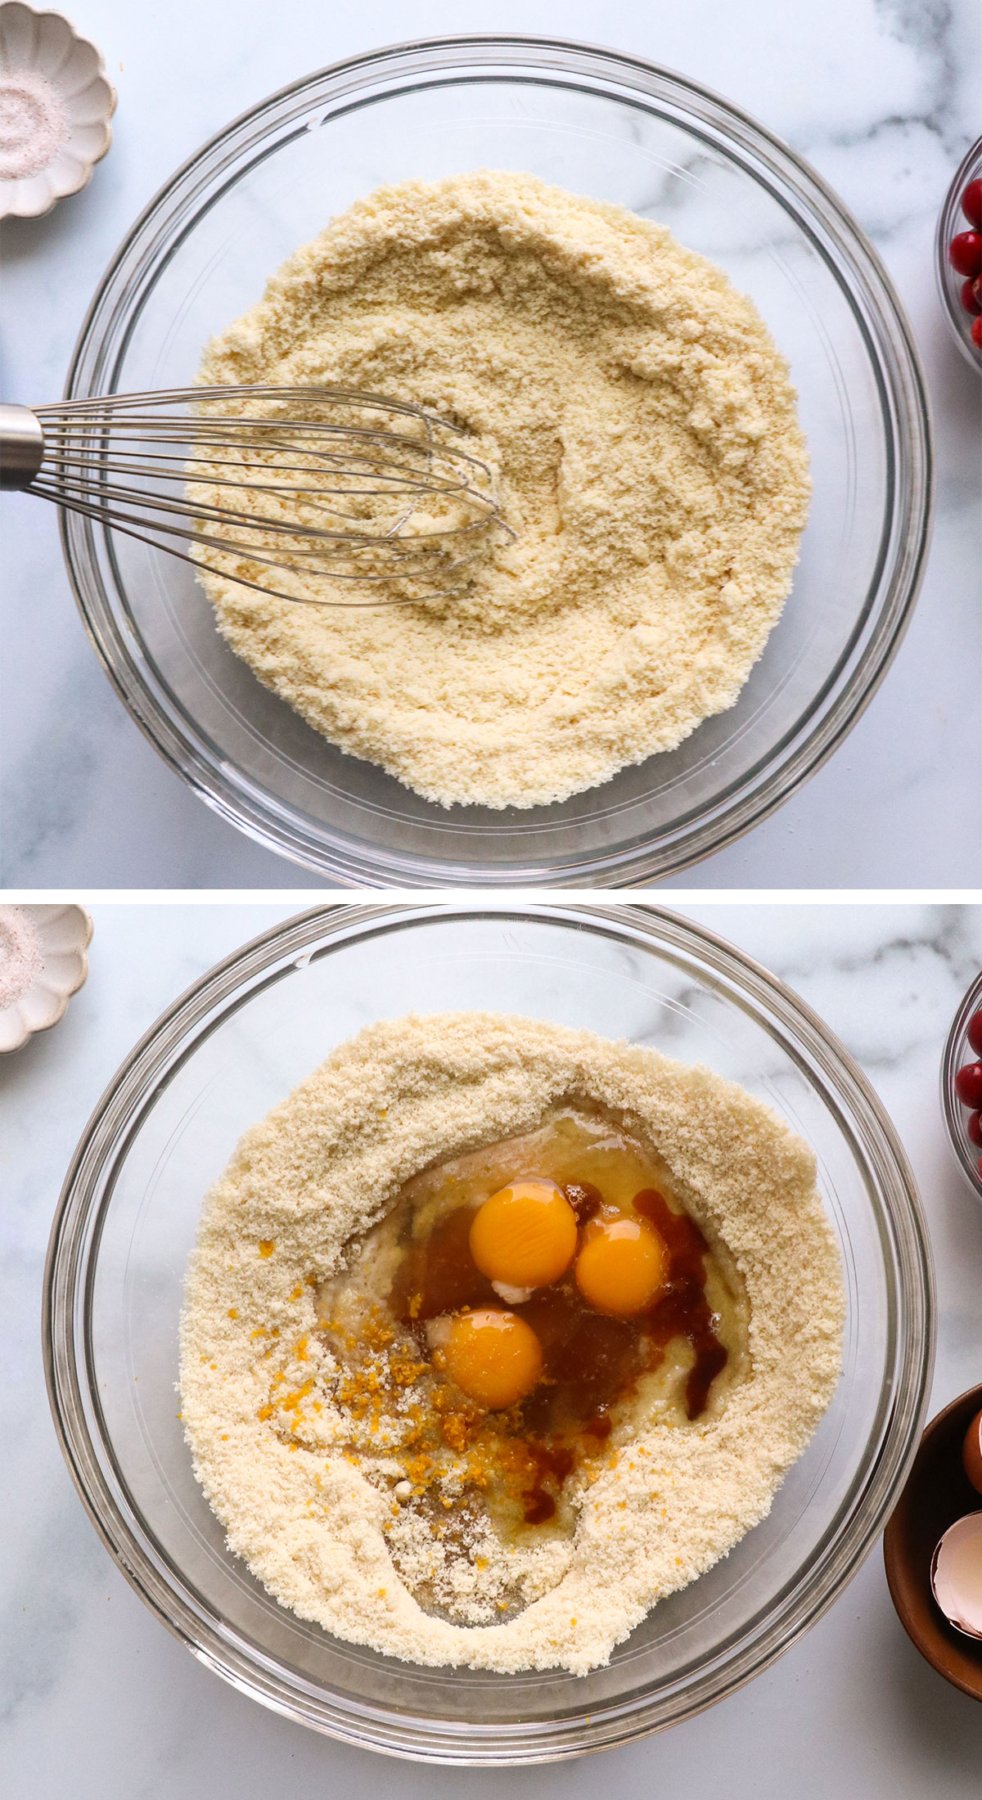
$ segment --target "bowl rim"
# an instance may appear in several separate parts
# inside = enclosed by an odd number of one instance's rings
[[[71,1161],[54,1216],[44,1272],[42,1326],[44,1372],[57,1439],[81,1500],[104,1544],[139,1597],[198,1658],[237,1688],[284,1715],[342,1741],[415,1761],[499,1767],[559,1760],[628,1742],[700,1711],[758,1674],[820,1618],[869,1554],[913,1460],[928,1399],[935,1338],[934,1278],[928,1234],[912,1171],[892,1123],[863,1072],[818,1015],[788,986],[718,934],[663,907],[550,902],[468,902],[464,899],[428,903],[322,904],[275,924],[214,965],[167,1007],[123,1060],[91,1114]],[[126,1517],[99,1462],[75,1340],[88,1344],[87,1312],[101,1231],[115,1176],[103,1193],[98,1183],[125,1152],[165,1060],[168,1073],[181,1066],[210,1029],[298,956],[326,955],[367,933],[442,920],[506,916],[625,935],[661,954],[697,958],[705,974],[726,983],[735,1001],[778,1023],[800,1052],[807,1049],[885,1195],[878,1228],[891,1236],[890,1306],[899,1319],[895,1379],[885,1399],[880,1441],[859,1496],[851,1483],[845,1524],[830,1530],[809,1566],[807,1593],[802,1597],[803,1574],[786,1585],[763,1626],[751,1625],[742,1652],[724,1645],[669,1719],[663,1695],[647,1695],[551,1721],[481,1727],[468,1720],[465,1744],[451,1722],[428,1719],[422,1731],[376,1706],[341,1699],[329,1689],[290,1691],[256,1653],[244,1653],[217,1616],[197,1610],[171,1580],[165,1558],[154,1563],[139,1537],[135,1509]]]
[[[819,229],[835,250],[834,270],[864,341],[880,396],[893,505],[884,520],[880,553],[871,583],[845,645],[807,710],[738,785],[659,829],[588,852],[562,851],[552,863],[519,852],[506,866],[393,849],[303,816],[230,765],[129,641],[135,627],[117,614],[97,551],[95,519],[61,511],[60,531],[68,575],[87,634],[120,698],[157,752],[213,810],[255,842],[345,887],[633,887],[679,872],[738,839],[771,814],[825,763],[871,701],[900,647],[923,577],[933,509],[933,455],[925,380],[911,329],[881,260],[837,195],[803,159],[749,115],[707,87],[645,58],[569,39],[516,34],[467,34],[406,41],[344,58],[288,84],[240,114],[184,161],[143,210],[120,244],[99,283],[73,349],[65,398],[113,387],[135,317],[127,294],[142,295],[168,253],[180,213],[244,152],[287,124],[319,92],[333,103],[386,83],[428,84],[447,72],[507,67],[513,79],[561,73],[583,83],[613,81],[642,95],[646,103],[673,100],[762,161],[794,200],[796,215],[817,243]],[[517,817],[516,837],[535,823],[535,810]]]
[[[965,1126],[970,1109],[963,1107],[956,1097],[954,1085],[955,1074],[965,1059],[964,1052],[968,1022],[974,1013],[982,1009],[982,969],[963,994],[948,1032],[940,1064],[940,1102],[948,1138],[952,1151],[976,1198],[982,1200],[982,1175],[979,1171],[978,1160],[982,1153],[969,1143]]]

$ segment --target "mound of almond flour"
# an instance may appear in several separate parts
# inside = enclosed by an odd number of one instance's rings
[[[697,1579],[767,1514],[782,1477],[807,1444],[832,1396],[838,1376],[845,1302],[838,1253],[818,1195],[811,1151],[769,1109],[732,1082],[646,1050],[521,1018],[463,1013],[407,1018],[369,1028],[344,1045],[245,1137],[206,1201],[187,1275],[181,1330],[180,1392],[195,1473],[235,1552],[283,1605],[341,1638],[419,1664],[452,1664],[505,1672],[558,1666],[579,1674],[602,1664],[659,1599]],[[498,1547],[500,1557],[524,1556],[524,1591],[536,1594],[522,1612],[496,1625],[461,1625],[422,1610],[395,1568],[386,1537],[392,1496],[365,1477],[347,1447],[346,1423],[334,1398],[339,1370],[317,1327],[317,1284],[344,1267],[346,1251],[390,1206],[407,1178],[435,1161],[531,1128],[559,1102],[604,1107],[659,1150],[682,1201],[710,1239],[724,1242],[744,1281],[749,1304],[749,1375],[731,1391],[720,1415],[689,1426],[643,1425],[576,1495],[576,1527],[569,1541]],[[440,1557],[439,1539],[429,1540],[419,1557]]]
[[[453,599],[368,611],[296,605],[249,591],[204,566],[200,573],[224,636],[260,679],[343,751],[375,762],[431,801],[521,808],[561,800],[684,740],[702,720],[733,706],[788,596],[808,500],[807,458],[786,365],[755,308],[710,261],[682,247],[667,230],[615,206],[576,197],[526,175],[486,172],[382,189],[352,207],[281,267],[259,302],[208,345],[199,375],[207,383],[333,384],[414,401],[468,428],[475,453],[490,463],[514,543],[492,534]]]

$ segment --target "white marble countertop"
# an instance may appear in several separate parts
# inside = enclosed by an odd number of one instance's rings
[[[113,148],[87,191],[41,219],[7,226],[0,390],[9,398],[38,402],[59,396],[76,333],[103,268],[135,216],[173,169],[231,117],[298,74],[351,53],[415,35],[508,30],[602,41],[690,73],[756,115],[818,167],[870,233],[906,303],[926,367],[934,416],[939,478],[934,541],[917,615],[884,686],[834,759],[767,823],[697,868],[698,886],[972,886],[982,884],[982,847],[977,829],[977,768],[962,752],[969,722],[977,722],[982,650],[977,473],[980,388],[948,337],[934,291],[932,241],[937,212],[955,166],[978,127],[971,89],[980,64],[979,11],[967,0],[939,8],[907,0],[827,0],[820,6],[765,0],[724,8],[709,0],[657,7],[640,0],[417,0],[364,0],[358,7],[311,7],[307,0],[170,0],[166,6],[133,5],[126,0],[77,0],[77,25],[100,45],[120,94]],[[319,886],[211,814],[156,756],[111,690],[84,636],[63,571],[53,514],[25,496],[6,504],[2,751],[3,879],[9,886]]]
[[[0,1540],[3,1663],[0,1754],[9,1793],[31,1800],[176,1800],[207,1795],[247,1800],[343,1792],[355,1800],[446,1800],[492,1794],[550,1800],[607,1791],[612,1800],[652,1794],[738,1800],[793,1794],[801,1799],[966,1800],[978,1793],[980,1708],[937,1677],[909,1644],[891,1608],[878,1549],[818,1626],[749,1687],[682,1727],[596,1760],[498,1776],[399,1765],[331,1743],[258,1707],[197,1664],[138,1601],[101,1547],[81,1508],[59,1454],[45,1399],[39,1339],[41,1273],[48,1228],[68,1159],[88,1114],[121,1059],[163,1006],[213,962],[287,913],[273,905],[96,906],[90,978],[58,1028],[0,1063],[0,1162],[5,1220],[0,1268],[0,1431],[4,1445],[4,1527]],[[955,1006],[982,961],[982,908],[705,905],[685,910],[765,962],[819,1011],[861,1061],[898,1127],[919,1179],[936,1258],[940,1333],[931,1412],[982,1375],[977,1306],[982,1253],[982,1208],[958,1171],[945,1138],[937,1097],[938,1058]]]

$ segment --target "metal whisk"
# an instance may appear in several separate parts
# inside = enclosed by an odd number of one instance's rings
[[[0,404],[0,487],[28,491],[217,574],[278,598],[317,604],[368,605],[439,597],[458,592],[461,572],[494,530],[513,536],[500,513],[488,465],[466,451],[462,429],[408,402],[335,388],[230,386],[105,396],[34,408]],[[388,584],[385,596],[356,596],[365,584]]]

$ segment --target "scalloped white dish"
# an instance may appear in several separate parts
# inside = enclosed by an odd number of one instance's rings
[[[82,987],[88,975],[87,948],[94,930],[87,910],[76,904],[46,905],[0,905],[0,997],[7,991],[7,1004],[0,1006],[0,1053],[19,1049],[34,1033],[52,1028],[64,1016],[70,997]]]
[[[54,11],[39,12],[17,0],[7,0],[0,11],[0,216],[36,217],[47,213],[59,200],[86,187],[95,165],[108,151],[112,137],[110,122],[116,103],[116,92],[107,77],[103,60],[95,46],[78,34],[68,19]]]

